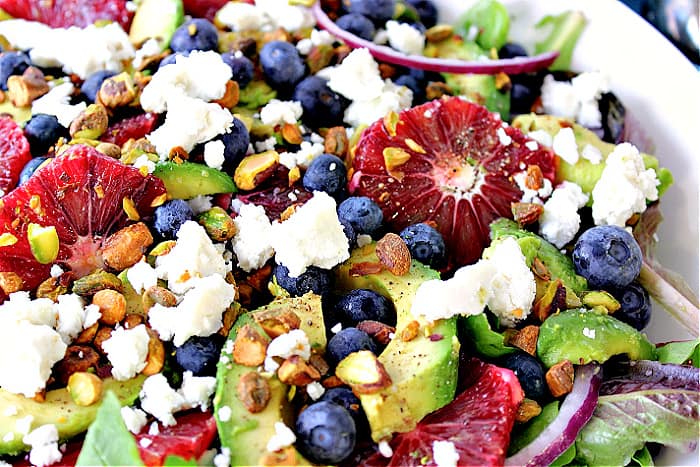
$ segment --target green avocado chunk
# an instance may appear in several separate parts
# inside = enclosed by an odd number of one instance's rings
[[[232,193],[237,190],[231,177],[222,171],[199,163],[185,162],[178,163],[171,161],[157,163],[153,175],[163,180],[169,199],[190,199],[200,195],[209,195],[221,193]]]
[[[300,297],[286,297],[278,299],[265,306],[244,314],[238,318],[231,331],[217,367],[217,384],[214,399],[215,416],[221,445],[231,450],[230,466],[262,465],[261,459],[269,453],[266,446],[269,440],[275,433],[275,422],[282,422],[292,427],[292,414],[289,395],[290,387],[284,384],[274,375],[262,375],[269,385],[270,399],[264,409],[256,413],[251,413],[240,399],[237,388],[241,378],[248,373],[258,371],[257,367],[251,367],[235,363],[232,357],[233,346],[239,329],[248,324],[263,337],[267,335],[254,318],[256,313],[273,313],[277,310],[292,310],[300,319],[300,329],[304,330],[308,337],[312,348],[322,352],[326,343],[325,331],[320,296],[310,293]],[[292,465],[311,465],[298,452],[294,451],[295,461]],[[285,462],[289,463],[288,457]]]
[[[575,364],[586,364],[594,361],[602,363],[615,355],[624,354],[633,360],[656,360],[656,353],[654,345],[650,343],[644,335],[632,327],[607,314],[585,309],[574,309],[551,315],[541,324],[537,345],[537,354],[540,359],[548,368],[564,360],[568,360]]]
[[[166,50],[175,31],[184,20],[184,9],[182,0],[141,0],[134,15],[129,32],[129,39],[134,45],[138,46],[147,40],[152,38],[157,40],[160,46],[161,50]]]
[[[47,424],[52,424],[57,427],[59,438],[65,440],[84,432],[94,420],[100,404],[98,403],[87,406],[79,406],[74,403],[66,387],[48,391],[44,402],[39,402],[35,400],[0,389],[0,425],[3,435],[0,439],[0,454],[8,454],[13,455],[30,449],[22,441],[24,434],[17,429],[17,421],[28,416],[33,416],[30,429],[34,429]],[[145,377],[141,375],[125,381],[119,381],[109,378],[103,380],[103,392],[112,391],[123,405],[130,405],[137,398],[142,386]]]
[[[577,294],[587,290],[588,286],[586,279],[576,273],[571,259],[562,253],[553,245],[537,235],[519,227],[517,223],[509,219],[502,218],[490,223],[491,239],[495,241],[510,236],[516,239],[526,260],[527,264],[531,267],[535,258],[539,258],[545,266],[553,279],[560,279],[566,288]]]
[[[374,393],[359,395],[370,425],[372,437],[375,441],[385,440],[394,433],[410,431],[426,415],[444,406],[454,398],[456,388],[459,350],[460,345],[456,333],[456,317],[445,320],[439,320],[432,324],[429,335],[423,332],[427,328],[422,326],[417,336],[407,342],[398,337],[393,338],[378,358],[393,382],[389,387]],[[386,270],[376,274],[358,275],[351,272],[354,264],[379,262],[375,253],[376,244],[372,243],[353,251],[350,258],[338,267],[336,273],[336,283],[341,291],[362,288],[372,289],[392,300],[397,312],[397,337],[407,325],[416,319],[411,312],[412,301],[417,289],[423,282],[439,278],[439,273],[414,260],[408,273],[402,276],[396,276]]]
[[[615,144],[604,142],[593,132],[569,119],[548,115],[523,114],[514,119],[513,126],[520,129],[526,133],[537,130],[544,130],[553,137],[564,127],[571,127],[573,130],[579,153],[589,144],[600,151],[604,160],[615,149]],[[594,187],[600,177],[605,166],[603,162],[595,164],[581,156],[575,164],[571,164],[561,159],[557,174],[557,181],[560,182],[564,180],[573,182],[579,185],[584,193],[591,194]],[[658,159],[648,154],[641,153],[645,168],[654,170],[660,183],[657,187],[660,198],[673,182],[672,174],[668,169],[659,167]],[[592,205],[592,199],[589,199],[588,206]]]

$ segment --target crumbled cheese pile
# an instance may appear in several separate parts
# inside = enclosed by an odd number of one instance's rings
[[[452,278],[445,280],[433,280],[424,282],[418,289],[414,298],[411,311],[414,316],[424,318],[429,321],[448,318],[457,315],[473,315],[481,313],[486,306],[499,317],[503,325],[511,326],[528,316],[536,292],[534,275],[528,266],[516,240],[507,236],[484,251],[484,258],[474,264],[465,266],[457,270]]]
[[[547,240],[558,248],[562,248],[574,238],[579,229],[581,220],[578,211],[581,208],[588,202],[589,196],[582,191],[580,186],[574,183],[564,181],[555,189],[551,196],[544,204],[544,210],[539,219],[539,233]]]
[[[28,292],[21,291],[10,294],[9,299],[0,305],[0,368],[4,368],[0,375],[0,387],[10,392],[32,397],[38,392],[44,389],[54,364],[63,358],[68,344],[84,329],[93,325],[101,315],[95,304],[86,306],[82,299],[76,295],[62,295],[56,303],[47,298],[31,299]]]
[[[657,187],[660,183],[653,169],[645,169],[643,159],[637,148],[629,143],[623,143],[618,145],[608,156],[601,176],[592,191],[592,215],[596,225],[602,225],[606,224],[624,227],[627,221],[633,214],[643,212],[646,208],[646,201],[654,201],[658,199],[658,192]]]
[[[178,56],[175,63],[164,66],[158,70],[141,94],[140,102],[145,111],[161,113],[167,110],[165,123],[148,135],[148,139],[156,148],[161,157],[166,157],[172,148],[179,146],[190,152],[196,144],[210,140],[220,134],[229,131],[233,118],[231,112],[217,104],[209,101],[223,97],[226,91],[226,83],[232,78],[232,72],[229,66],[225,64],[218,53],[211,51],[194,51],[187,56]]]
[[[355,49],[338,65],[319,74],[329,77],[328,86],[334,91],[353,101],[345,111],[344,121],[350,125],[357,126],[364,124],[370,124],[392,111],[397,112],[410,107],[413,98],[412,91],[404,86],[397,86],[390,80],[382,80],[377,64],[367,49]]]
[[[111,23],[101,26],[90,25],[84,28],[75,27],[65,28],[52,28],[41,23],[18,19],[0,21],[0,34],[16,47],[23,50],[31,49],[29,54],[33,64],[43,67],[52,67],[61,66],[66,74],[74,73],[84,79],[96,71],[105,70],[122,71],[124,62],[134,57],[135,52],[127,34],[117,23]]]
[[[545,77],[541,90],[541,95],[544,113],[574,119],[580,124],[590,128],[596,128],[601,126],[601,114],[597,103],[602,93],[609,91],[609,85],[608,78],[600,72],[586,72],[572,78],[570,82],[558,81],[550,74]]]

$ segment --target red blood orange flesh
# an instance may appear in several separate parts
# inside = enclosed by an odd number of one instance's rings
[[[397,231],[416,222],[434,221],[445,239],[454,267],[475,262],[489,241],[489,224],[498,217],[512,217],[511,203],[521,200],[522,193],[511,176],[533,165],[539,166],[544,177],[553,182],[555,176],[556,160],[552,151],[539,145],[534,151],[524,146],[529,139],[517,129],[506,125],[485,107],[454,97],[430,102],[399,113],[397,122],[387,118],[377,121],[365,130],[360,138],[352,164],[353,173],[349,186],[351,194],[368,196],[379,204],[391,229]]]
[[[41,22],[55,28],[75,26],[84,27],[101,20],[108,20],[118,22],[124,30],[128,32],[133,13],[127,9],[127,0],[0,0],[0,7],[13,17]]]
[[[5,239],[0,248],[0,272],[14,272],[23,279],[23,289],[31,290],[48,277],[51,264],[39,264],[32,254],[27,237],[27,228],[30,223],[36,223],[44,227],[55,226],[59,241],[59,252],[55,262],[79,276],[85,275],[102,266],[99,250],[103,239],[129,222],[129,218],[123,207],[125,198],[142,218],[151,216],[157,198],[164,196],[165,188],[160,180],[150,175],[144,176],[136,169],[101,154],[89,146],[77,145],[71,147],[39,170],[24,184],[0,200],[0,237]]]
[[[385,458],[379,453],[373,454],[361,464],[364,466],[431,466],[436,464],[433,455],[433,441],[447,441],[452,442],[459,457],[458,466],[482,466],[503,465],[518,406],[524,398],[523,392],[517,379],[512,371],[473,359],[468,362],[469,372],[474,382],[458,395],[450,404],[427,416],[412,431],[396,435],[390,444],[393,450],[392,458]]]
[[[104,142],[115,144],[121,147],[130,139],[137,140],[146,136],[154,130],[158,122],[158,114],[150,113],[145,113],[127,117],[110,125],[100,139]]]
[[[0,117],[0,198],[16,187],[20,173],[27,162],[31,159],[30,146],[21,128],[8,116]]]

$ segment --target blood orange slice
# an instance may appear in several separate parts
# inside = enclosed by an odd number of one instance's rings
[[[380,204],[390,228],[396,231],[416,222],[433,221],[445,239],[454,267],[475,262],[489,241],[489,223],[500,217],[511,217],[511,203],[521,200],[522,193],[511,176],[533,165],[539,166],[544,177],[553,182],[557,162],[552,151],[534,143],[525,146],[530,140],[517,129],[506,125],[486,108],[456,97],[432,101],[402,112],[394,120],[390,116],[373,124],[364,131],[359,141],[352,164],[353,172],[349,186],[351,194],[368,196]]]
[[[40,264],[31,252],[27,234],[28,226],[33,223],[45,227],[54,226],[59,240],[59,251],[55,262],[79,276],[84,275],[103,265],[99,249],[104,238],[128,223],[135,212],[142,218],[151,215],[158,198],[164,197],[165,189],[161,181],[151,175],[145,176],[138,170],[101,154],[89,146],[77,145],[71,147],[44,167],[40,168],[27,182],[0,200],[0,251],[0,272],[14,272],[23,279],[23,289],[31,290],[49,275],[51,264]]]
[[[127,9],[127,0],[48,0],[0,0],[0,7],[13,17],[41,22],[52,27],[66,27],[74,26],[85,27],[100,20],[109,20],[118,22],[126,32],[134,14]]]
[[[433,443],[437,441],[447,441],[453,443],[455,450],[459,455],[458,466],[480,466],[503,465],[517,409],[524,396],[517,378],[512,371],[473,359],[468,362],[470,377],[475,381],[456,397],[450,404],[427,416],[412,431],[396,435],[390,444],[393,450],[392,458],[385,458],[379,453],[373,454],[360,465],[365,467],[374,466],[423,466],[436,464],[433,454]]]
[[[27,162],[31,159],[30,146],[22,130],[9,116],[0,117],[0,198],[17,186],[20,173]]]

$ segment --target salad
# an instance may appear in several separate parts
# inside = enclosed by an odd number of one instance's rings
[[[571,55],[587,22],[584,12],[569,11],[539,19],[541,38],[531,51],[511,39],[511,12],[497,0],[479,0],[443,24],[431,0],[243,1],[200,0],[0,1],[0,88],[0,461],[16,465],[650,465],[660,448],[691,452],[697,448],[700,408],[697,298],[683,280],[653,259],[665,196],[674,177],[639,133],[636,121],[613,91],[603,70],[571,71]],[[655,343],[644,333],[652,313],[673,317],[694,339]]]

